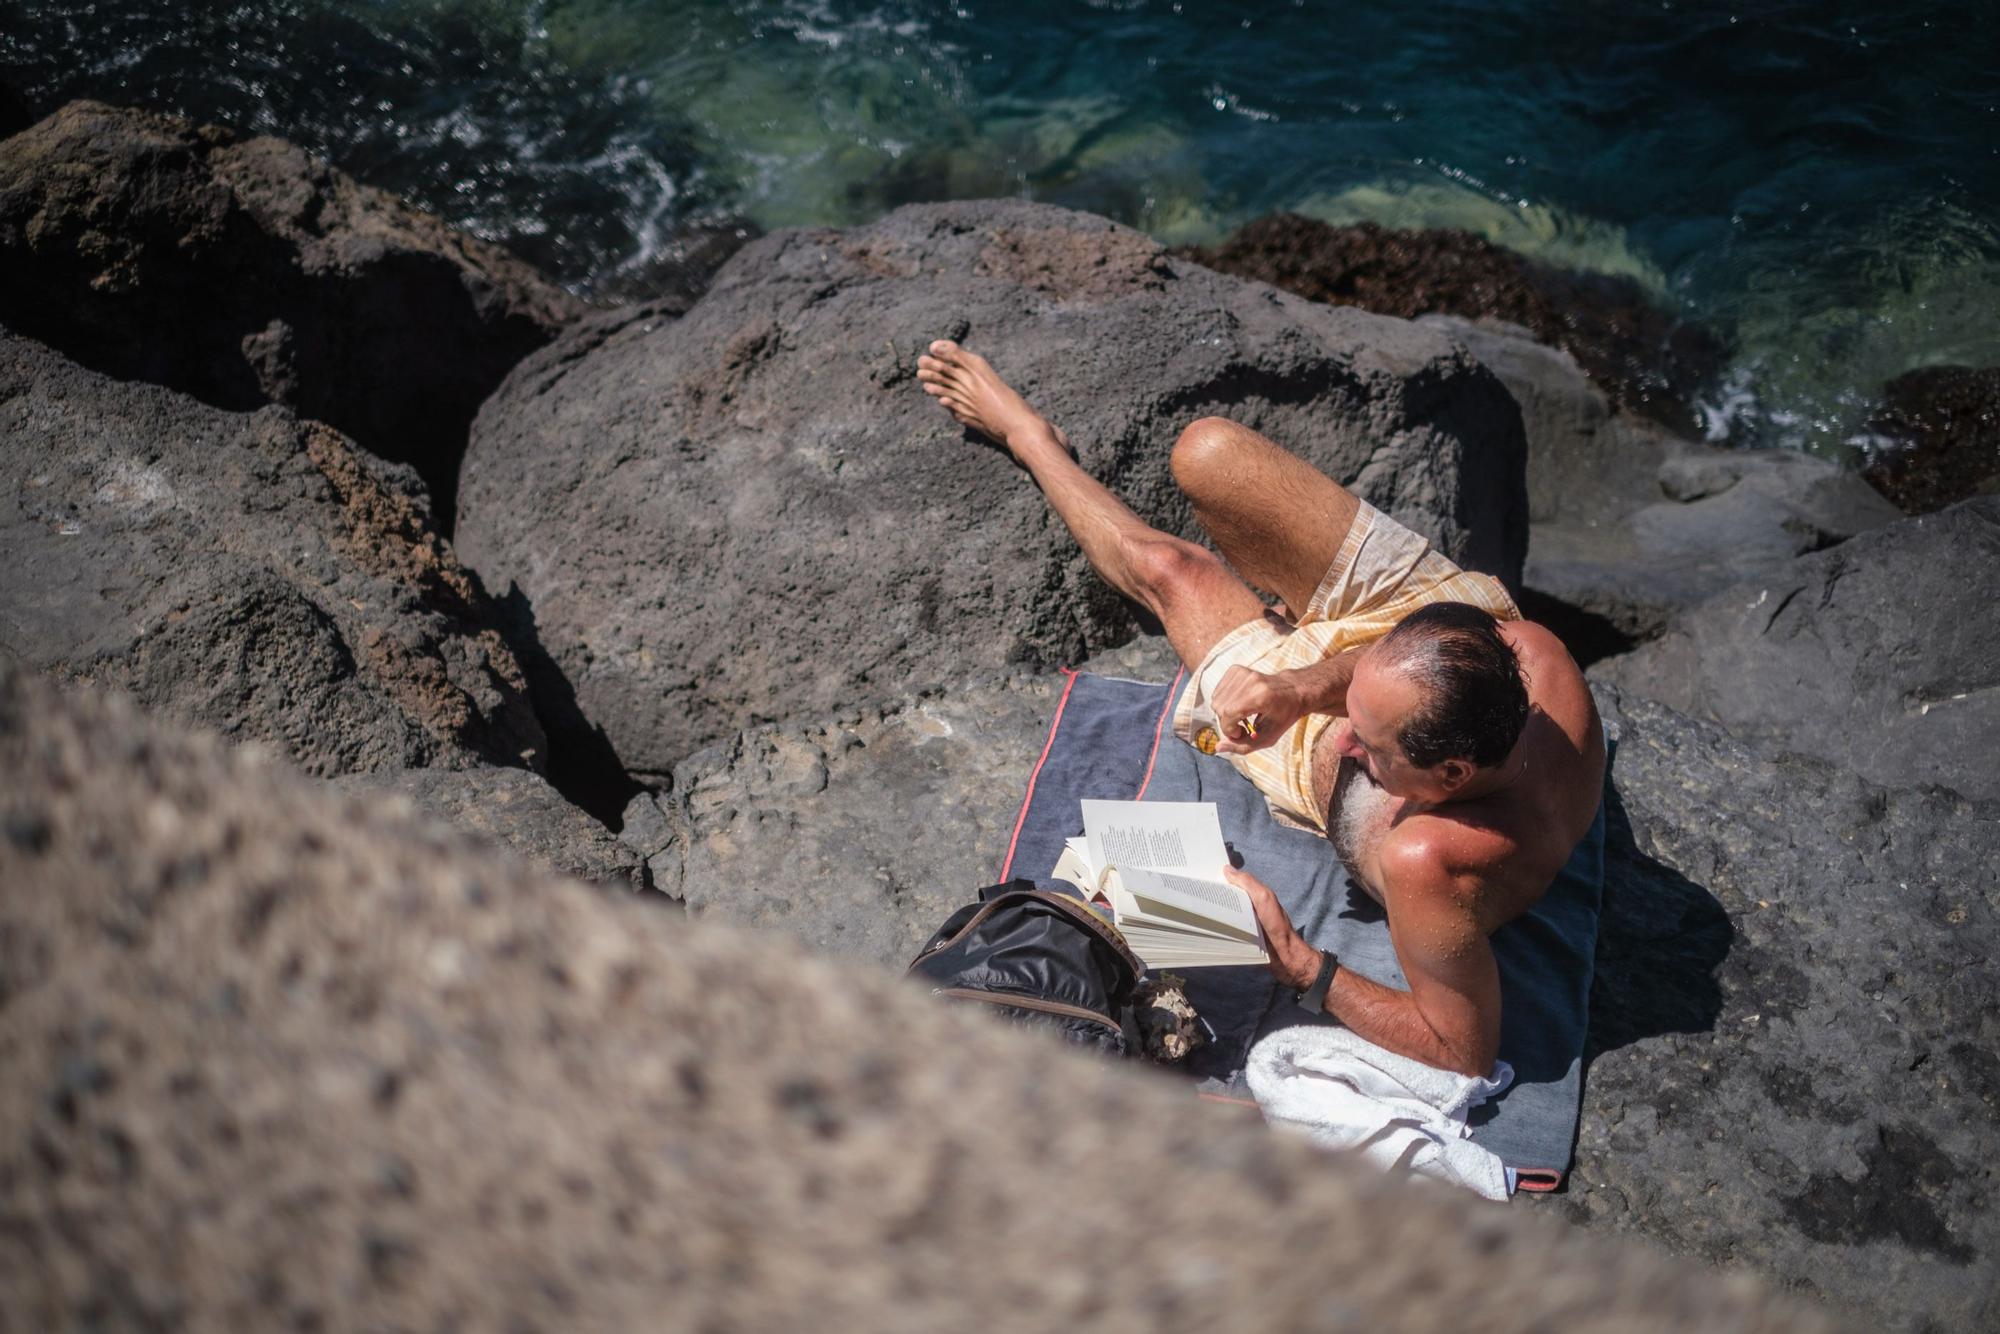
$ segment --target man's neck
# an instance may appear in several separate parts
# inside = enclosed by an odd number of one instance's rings
[[[1475,801],[1498,795],[1516,787],[1525,776],[1529,763],[1525,734],[1500,764],[1479,770],[1450,798],[1449,802]]]

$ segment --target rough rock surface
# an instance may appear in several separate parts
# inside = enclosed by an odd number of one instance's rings
[[[1887,442],[1863,474],[1908,513],[1929,513],[1970,496],[2000,492],[2000,367],[1939,366],[1922,368],[1897,377],[1884,386],[1882,405],[1870,423],[1870,430]]]
[[[218,728],[233,739],[268,741],[311,772],[327,775],[384,768],[537,763],[546,745],[521,672],[475,582],[434,531],[420,485],[408,469],[384,464],[333,430],[275,407],[238,415],[157,386],[119,382],[76,366],[37,342],[0,333],[0,618],[0,651],[46,673],[121,687],[173,716]]]
[[[1009,681],[961,682],[931,694],[814,723],[786,723],[755,728],[682,761],[665,792],[641,794],[626,809],[621,837],[648,860],[656,886],[685,900],[691,914],[783,932],[816,949],[901,968],[949,913],[998,878],[1027,781],[1044,742],[1061,682],[1053,673]],[[1170,679],[1175,662],[1163,639],[1145,636],[1081,668],[1136,679]]]
[[[682,320],[636,323],[562,364],[564,343],[519,370],[482,410],[465,463],[458,535],[461,551],[497,594],[518,586],[549,655],[630,770],[658,776],[698,747],[761,720],[817,716],[1014,664],[1069,661],[1132,634],[1132,612],[1096,578],[1028,480],[1001,452],[967,439],[916,386],[913,361],[931,338],[956,335],[987,355],[1070,434],[1085,465],[1154,522],[1187,531],[1186,503],[1169,480],[1168,449],[1181,428],[1204,414],[1224,413],[1255,425],[1433,536],[1452,556],[1511,579],[1525,539],[1518,416],[1500,383],[1442,335],[1361,312],[1324,307],[1174,260],[1140,234],[1090,216],[1029,203],[910,206],[854,232],[785,232],[747,246]]]
[[[389,792],[407,799],[413,810],[467,832],[476,833],[522,856],[539,869],[596,883],[635,890],[653,889],[653,881],[642,859],[606,827],[564,799],[543,777],[526,769],[493,767],[462,770],[418,769],[351,775],[336,781],[344,790]]]
[[[1677,1253],[1754,1270],[1853,1311],[1858,1328],[1911,1331],[1992,1329],[2000,1319],[2000,1213],[1994,1154],[2000,1127],[2000,885],[1994,877],[2000,806],[1933,789],[1882,787],[1816,760],[1760,757],[1709,725],[1599,685],[1599,702],[1619,741],[1613,760],[1614,805],[1582,1124],[1568,1193],[1540,1203],[1587,1226],[1640,1234]]]
[[[1356,1167],[1191,1100],[1165,1082],[1113,1070],[929,999],[874,972],[813,960],[782,941],[690,923],[554,878],[369,800],[342,800],[257,758],[148,724],[125,706],[0,672],[0,1190],[0,1318],[9,1328],[840,1329],[1736,1329],[1822,1329],[1823,1319],[1769,1299],[1748,1278],[1710,1281],[1655,1256]]]
[[[1631,279],[1565,271],[1535,262],[1467,232],[1449,229],[1389,230],[1370,223],[1339,227],[1291,213],[1255,219],[1218,246],[1185,252],[1214,269],[1264,281],[1315,300],[1409,318],[1432,313],[1503,320],[1530,329],[1542,342],[1569,351],[1613,401],[1684,431],[1694,426],[1690,395],[1719,365],[1724,347],[1714,336],[1659,309]]]
[[[1846,769],[1892,787],[1937,783],[1972,796],[2000,799],[1994,740],[2000,737],[2000,618],[1993,613],[1993,591],[2000,583],[2000,497],[1981,497],[1931,515],[1893,524],[1736,585],[1680,616],[1668,634],[1628,655],[1598,664],[1592,674],[1716,723],[1766,753],[1795,751],[1832,760]]]
[[[336,427],[379,455],[415,464],[446,514],[468,424],[479,405],[517,360],[581,312],[581,303],[496,246],[476,240],[276,138],[254,138],[153,113],[76,101],[0,146],[0,320],[100,370],[168,385],[220,406],[243,410],[275,402]]]
[[[2000,1117],[2000,1065],[1991,1060],[2000,951],[2000,893],[1990,869],[2000,810],[1945,793],[1875,788],[1814,760],[1760,760],[1713,727],[1600,685],[1606,714],[1625,737],[1617,753],[1606,906],[1592,1006],[1591,1058],[1576,1169],[1567,1195],[1516,1207],[1555,1210],[1594,1226],[1630,1230],[1714,1263],[1745,1267],[1852,1307],[1865,1327],[1918,1329],[1934,1310],[1946,1328],[1973,1327],[1995,1310],[1990,1274],[1962,1257],[2000,1257],[1987,1144]],[[958,686],[883,715],[762,728],[687,760],[669,794],[633,803],[625,832],[704,917],[773,927],[820,948],[900,968],[947,912],[994,877],[1054,699],[1050,688],[1031,683]],[[1158,640],[1142,640],[1092,668],[1141,677],[1160,670]],[[920,819],[946,835],[912,836]]]
[[[1832,463],[1790,451],[1721,449],[1687,440],[1612,404],[1567,353],[1538,342],[1523,328],[1502,323],[1433,316],[1421,321],[1452,335],[1501,378],[1521,406],[1527,442],[1531,541],[1524,576],[1527,614],[1552,625],[1587,660],[1659,634],[1678,613],[1742,579],[1766,577],[1794,558],[1896,520],[1900,513],[1862,479]]]

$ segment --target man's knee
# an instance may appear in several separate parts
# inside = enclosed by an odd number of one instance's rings
[[[1250,432],[1244,427],[1223,417],[1204,417],[1193,422],[1180,433],[1170,455],[1171,472],[1182,490],[1198,501],[1203,494],[1217,494],[1230,484],[1230,475],[1239,462],[1244,438]]]
[[[1155,531],[1125,539],[1123,556],[1142,600],[1157,616],[1164,618],[1167,609],[1187,597],[1198,595],[1203,581],[1220,564],[1214,554],[1202,547],[1174,536]]]

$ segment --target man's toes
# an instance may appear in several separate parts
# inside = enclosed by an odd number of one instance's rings
[[[940,339],[932,342],[929,346],[929,350],[932,355],[941,359],[949,360],[962,351],[958,344],[948,339]]]

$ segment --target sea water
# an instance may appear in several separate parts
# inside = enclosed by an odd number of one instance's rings
[[[1563,265],[1620,274],[1729,339],[1733,361],[1703,403],[1713,438],[1841,453],[1855,439],[1884,379],[1925,363],[2000,364],[2000,72],[1990,6],[1490,0],[1405,6],[1328,1],[1066,0],[944,4],[870,0],[0,0],[0,75],[44,111],[78,95],[166,109],[289,137],[537,262],[577,288],[614,287],[697,222],[746,218],[763,227],[864,222],[905,201],[1001,195],[1036,198],[1101,212],[1173,242],[1205,242],[1274,209],[1399,226],[1454,226]]]

